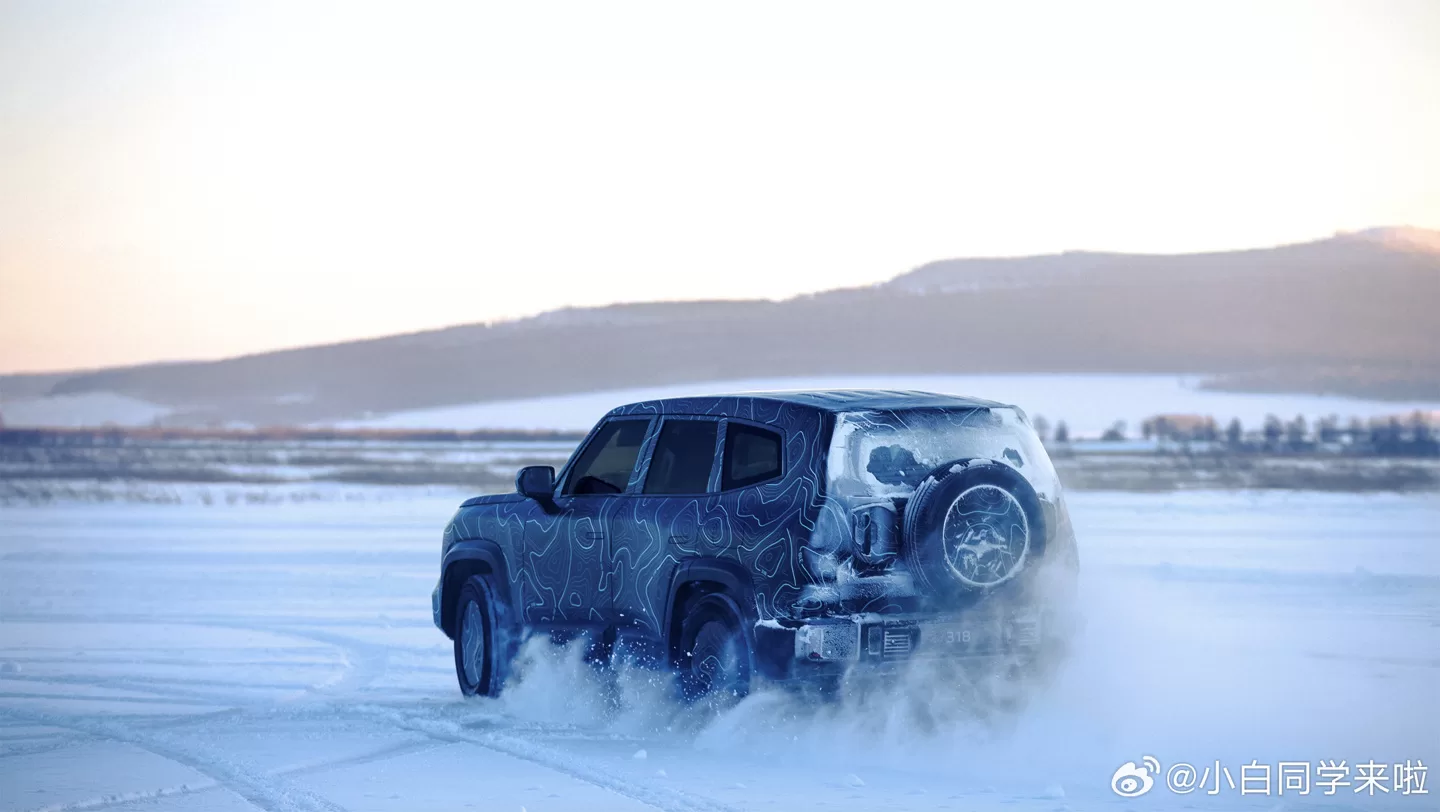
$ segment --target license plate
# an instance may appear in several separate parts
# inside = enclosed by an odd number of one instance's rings
[[[1002,640],[1001,628],[996,622],[987,623],[944,623],[925,628],[922,633],[922,639],[927,646],[942,648],[957,653],[979,654],[998,649]]]
[[[924,627],[921,633],[922,644],[928,647],[958,654],[984,654],[1036,646],[1039,642],[1039,624],[1037,619],[1030,617],[1013,617],[1004,619],[985,618],[972,621],[955,621],[935,624]]]

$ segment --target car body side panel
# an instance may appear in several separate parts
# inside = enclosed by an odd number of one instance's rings
[[[590,536],[603,524],[593,499],[583,510],[560,511],[532,499],[520,499],[479,503],[462,508],[455,520],[456,533],[493,541],[506,555],[509,594],[518,616],[527,624],[575,625],[598,624],[604,621],[597,604],[601,585],[603,543]]]
[[[665,414],[708,415],[767,428],[781,435],[783,448],[782,475],[775,480],[721,493],[687,497],[644,497],[639,524],[627,525],[630,535],[623,544],[637,562],[650,559],[659,563],[653,577],[639,576],[636,583],[619,587],[641,590],[647,611],[637,620],[659,635],[673,587],[662,575],[690,558],[730,560],[750,574],[752,606],[743,607],[756,621],[786,615],[804,587],[798,548],[806,543],[823,500],[824,465],[828,440],[826,415],[821,411],[792,403],[740,397],[678,399],[664,402]],[[611,415],[652,414],[653,404],[639,404],[614,410]]]
[[[611,515],[608,542],[611,605],[618,625],[638,630],[657,639],[662,639],[669,588],[683,556],[674,547],[673,541],[692,538],[710,523],[706,517],[715,512],[715,498],[704,494],[686,495],[643,494],[649,474],[657,439],[667,422],[677,420],[710,420],[718,428],[720,419],[687,415],[666,415],[642,450],[634,489],[636,493],[619,505]],[[712,458],[711,483],[719,471]],[[712,454],[718,453],[718,443]]]
[[[626,498],[611,517],[609,534],[610,554],[609,584],[612,605],[618,624],[635,628],[658,638],[663,627],[666,591],[681,558],[669,541],[676,534],[693,533],[699,526],[698,518],[704,509],[704,498],[677,496],[664,497],[647,496]],[[678,508],[678,517],[670,515],[672,505]]]
[[[758,620],[786,615],[807,581],[797,549],[807,542],[823,501],[824,466],[828,437],[828,414],[806,405],[735,396],[665,401],[663,414],[717,417],[746,422],[775,431],[783,438],[783,470],[777,479],[719,494],[649,497],[634,494],[594,499],[595,507],[580,518],[562,496],[549,505],[512,494],[468,500],[451,524],[455,540],[486,538],[501,546],[509,561],[510,590],[525,623],[541,626],[597,625],[608,622],[613,607],[628,614],[624,621],[661,637],[680,563],[691,558],[723,559],[750,574],[751,597],[745,609]],[[606,418],[660,415],[652,403],[614,409]],[[632,491],[644,480],[654,442],[652,429],[632,480]],[[556,480],[563,482],[569,463]]]

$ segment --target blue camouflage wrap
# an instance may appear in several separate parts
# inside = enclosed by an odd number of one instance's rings
[[[832,493],[826,470],[837,416],[868,412],[870,420],[893,423],[916,409],[952,415],[960,422],[1001,404],[975,399],[910,392],[846,391],[713,396],[646,401],[615,408],[591,431],[556,477],[555,496],[547,502],[512,494],[477,497],[464,503],[445,531],[444,555],[457,546],[484,544],[504,557],[504,588],[521,624],[544,628],[620,626],[664,641],[677,581],[697,562],[735,573],[747,594],[736,596],[755,623],[795,617],[819,596],[833,595],[849,570],[850,511],[857,500],[843,493]],[[715,456],[719,460],[729,425],[745,424],[767,428],[782,437],[782,471],[776,479],[732,490],[693,495],[649,495],[640,493],[663,420],[710,417],[720,421]],[[608,420],[646,420],[646,434],[627,488],[619,495],[563,495],[563,483],[585,447]],[[860,580],[874,593],[857,607],[866,611],[884,611],[895,603],[895,593],[914,589],[902,571]],[[718,491],[718,464],[711,478],[711,491]]]

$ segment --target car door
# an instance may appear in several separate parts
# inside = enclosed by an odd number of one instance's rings
[[[649,418],[610,418],[600,424],[561,475],[554,501],[555,520],[549,533],[527,534],[524,599],[527,622],[559,626],[603,626],[610,622],[611,599],[608,590],[606,535],[610,515],[629,489],[639,455],[653,421]]]
[[[798,583],[798,574],[793,571],[795,546],[793,534],[813,491],[808,491],[794,480],[786,480],[787,457],[784,432],[775,426],[729,418],[723,421],[717,509],[725,518],[723,557],[737,559],[756,579],[773,584],[777,581],[792,587]],[[765,612],[774,612],[776,593],[763,591],[755,596]]]
[[[609,523],[611,597],[618,627],[639,630],[652,637],[662,639],[661,628],[672,574],[679,562],[704,550],[707,525],[715,541],[719,539],[716,489],[720,432],[717,417],[668,415],[661,420],[638,476],[634,495],[618,503]]]

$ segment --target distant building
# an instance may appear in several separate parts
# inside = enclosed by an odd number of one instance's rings
[[[1415,410],[1408,412],[1371,417],[1368,422],[1369,427],[1383,427],[1395,422],[1408,429],[1418,426],[1425,426],[1433,429],[1440,428],[1440,410]]]
[[[1159,440],[1214,440],[1219,436],[1219,430],[1214,419],[1207,415],[1185,414],[1164,414],[1153,416],[1142,422],[1142,435],[1147,439],[1153,437]]]

